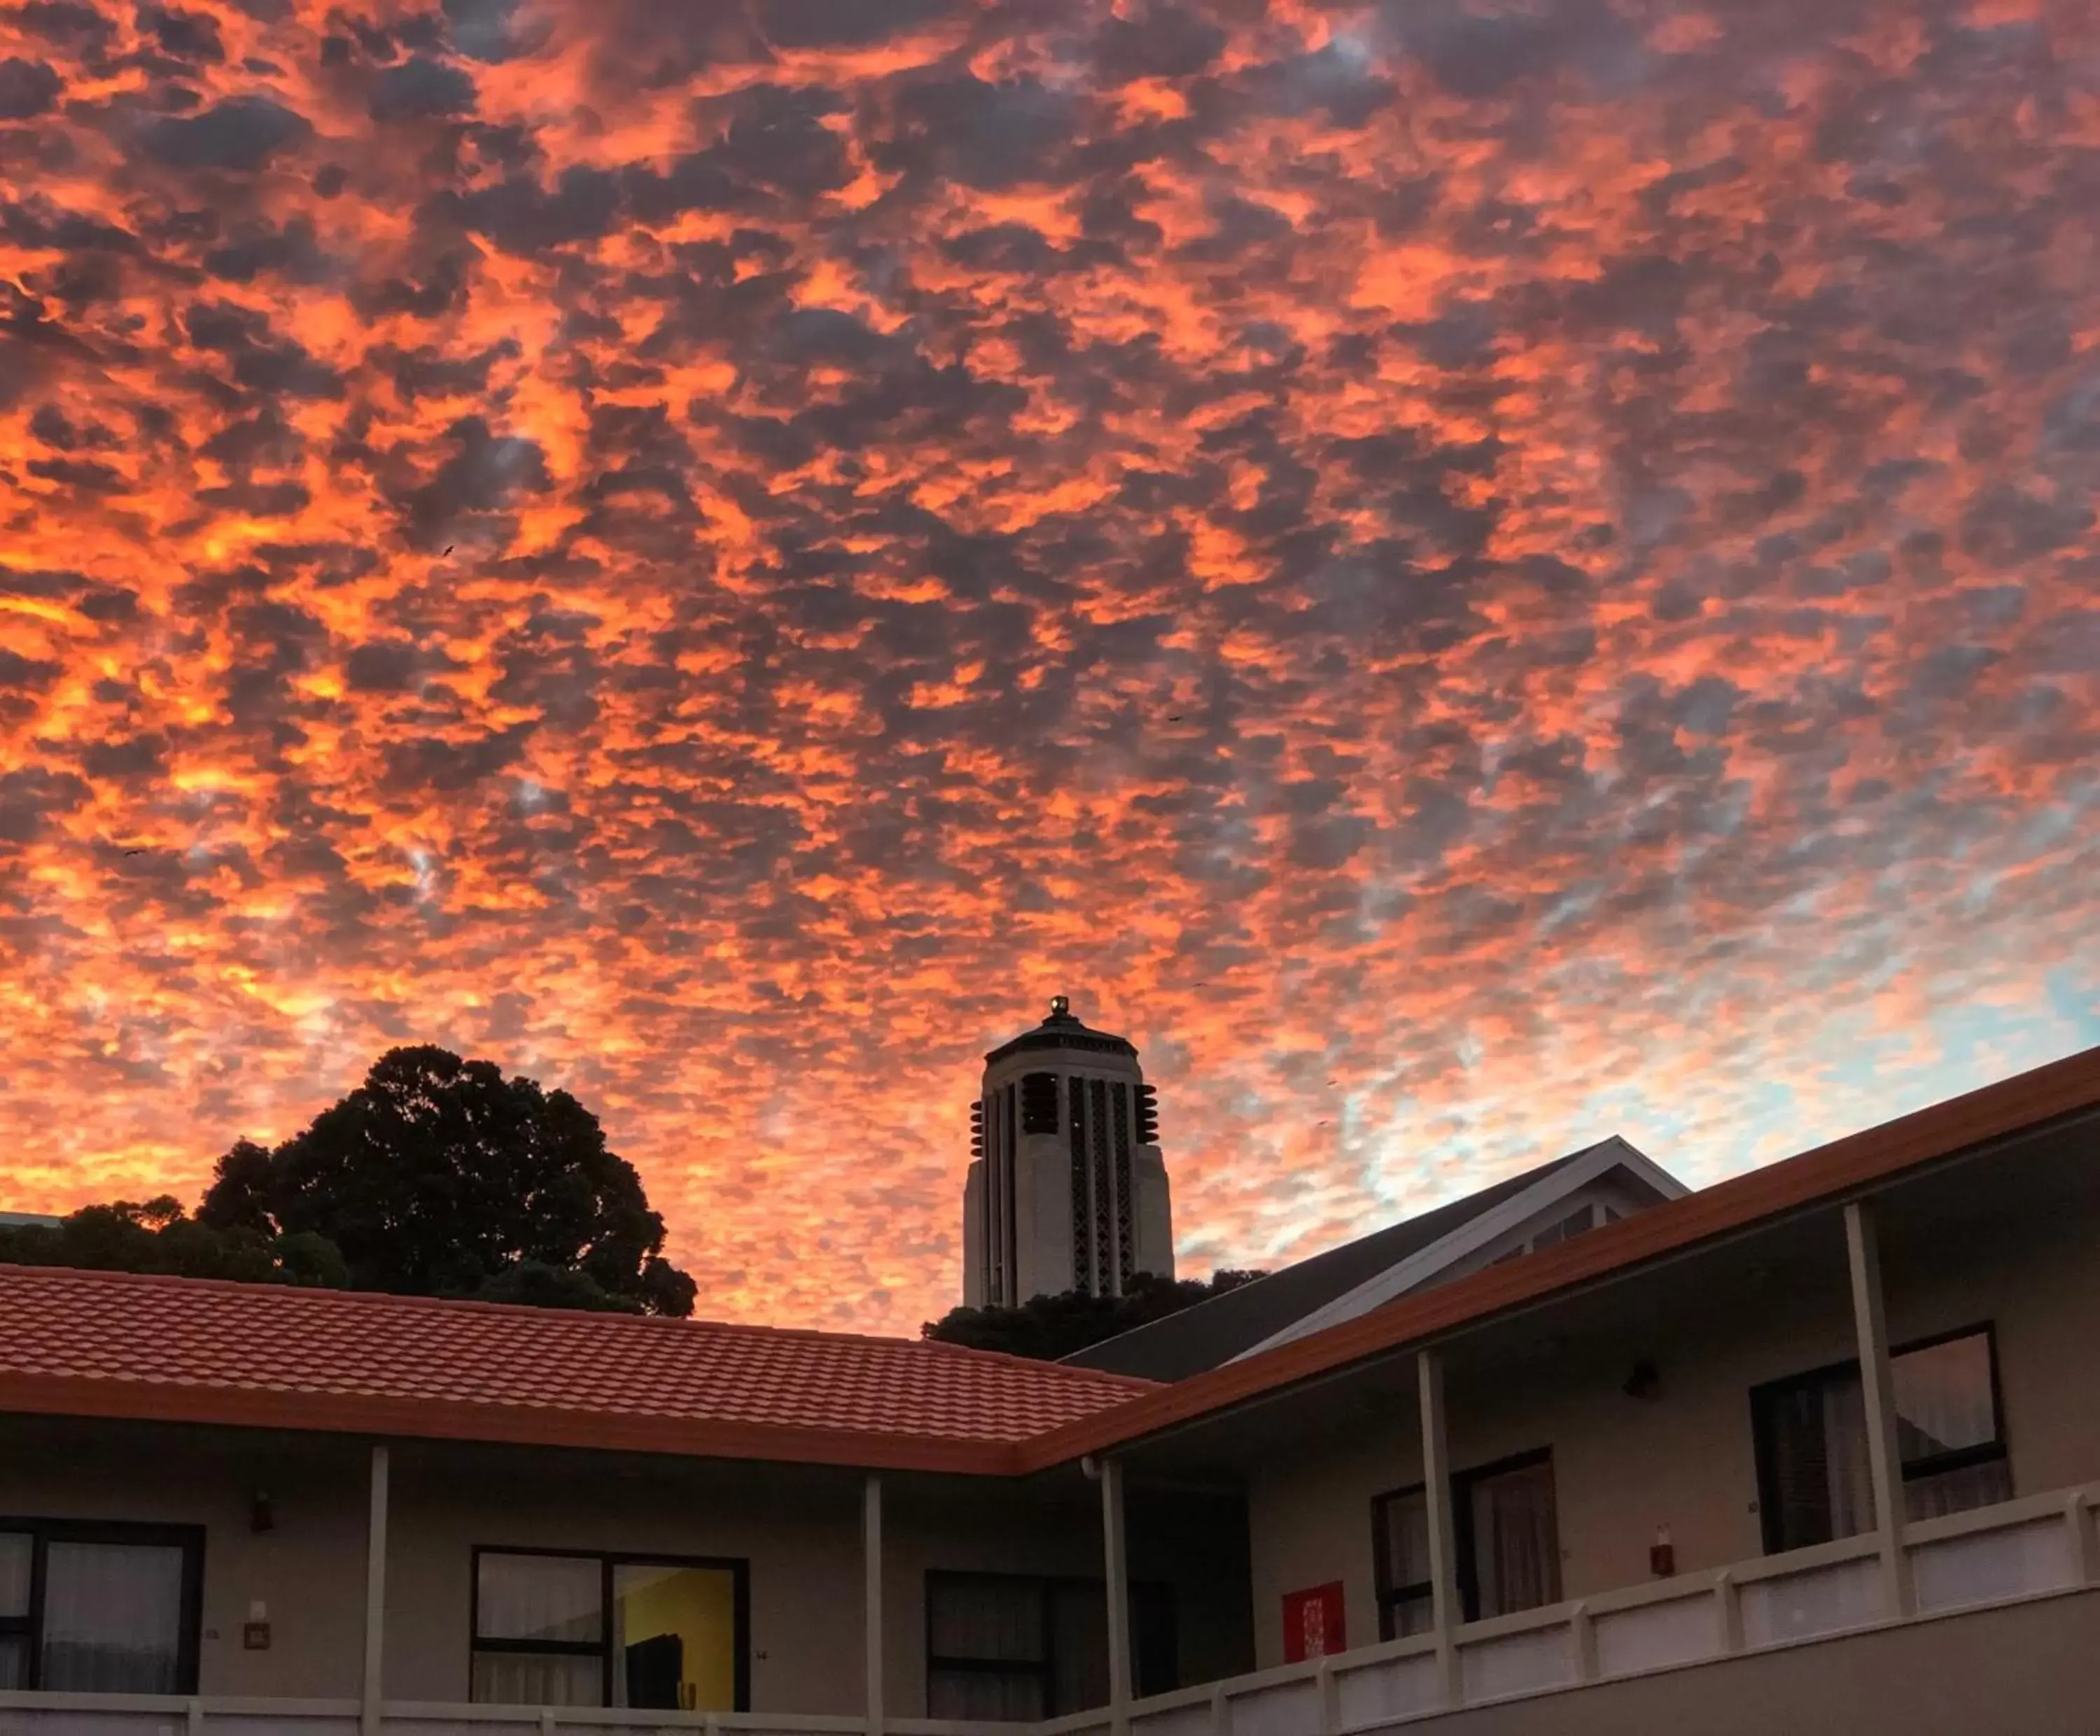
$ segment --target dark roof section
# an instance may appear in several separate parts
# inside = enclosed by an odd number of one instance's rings
[[[1041,1049],[1074,1049],[1120,1054],[1135,1058],[1137,1048],[1123,1036],[1092,1031],[1070,1013],[1065,996],[1053,996],[1049,1014],[1037,1027],[986,1054],[987,1066],[1017,1053]]]
[[[1074,1353],[1061,1360],[1073,1366],[1169,1381],[1184,1379],[1227,1362],[1379,1274],[1417,1254],[1484,1213],[1597,1148],[1590,1146],[1536,1167],[1469,1195],[1277,1271],[1264,1279]]]

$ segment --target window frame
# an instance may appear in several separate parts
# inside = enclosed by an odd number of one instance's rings
[[[1557,1588],[1565,1592],[1560,1569],[1561,1544],[1559,1524],[1558,1475],[1554,1474],[1552,1447],[1549,1445],[1507,1456],[1454,1473],[1451,1478],[1454,1572],[1462,1623],[1480,1620],[1477,1539],[1469,1495],[1473,1485],[1498,1477],[1544,1465],[1549,1473],[1552,1520],[1554,1576]]]
[[[469,1625],[465,1698],[468,1703],[496,1704],[474,1699],[474,1665],[477,1654],[598,1658],[601,1665],[601,1707],[614,1707],[613,1602],[615,1569],[624,1566],[663,1566],[730,1571],[733,1577],[733,1712],[750,1711],[750,1649],[748,1562],[748,1558],[690,1556],[654,1552],[618,1552],[478,1544],[470,1548]],[[600,1637],[597,1641],[561,1641],[483,1637],[479,1633],[480,1564],[484,1556],[530,1557],[596,1562],[598,1566]]]
[[[1454,1572],[1460,1623],[1480,1620],[1476,1540],[1467,1494],[1474,1482],[1543,1464],[1551,1471],[1554,1461],[1551,1444],[1454,1472],[1449,1478],[1453,1523]],[[1374,1495],[1372,1501],[1374,1582],[1381,1642],[1393,1640],[1392,1613],[1399,1603],[1434,1592],[1434,1580],[1396,1586],[1390,1583],[1391,1565],[1387,1551],[1384,1512],[1387,1503],[1425,1492],[1427,1482],[1419,1480]],[[1554,1482],[1552,1510],[1555,1551],[1560,1549],[1557,1479]]]
[[[929,1716],[934,1674],[938,1670],[997,1676],[1035,1674],[1040,1681],[1044,1718],[1060,1717],[1092,1707],[1057,1708],[1052,1703],[1057,1671],[1055,1593],[1059,1587],[1106,1590],[1105,1579],[1092,1576],[929,1567],[925,1571],[922,1601],[925,1641],[925,1690]],[[937,1582],[972,1584],[1025,1582],[1041,1588],[1041,1657],[1038,1660],[977,1659],[938,1654],[933,1650],[934,1587]],[[1133,1698],[1145,1697],[1145,1685],[1137,1676],[1138,1604],[1141,1597],[1158,1598],[1175,1644],[1170,1673],[1179,1684],[1179,1610],[1174,1584],[1161,1579],[1129,1581]]]
[[[0,1514],[0,1533],[28,1535],[31,1539],[29,1594],[26,1615],[18,1617],[0,1616],[0,1639],[23,1639],[26,1643],[24,1691],[41,1692],[48,1549],[51,1543],[100,1544],[180,1548],[183,1556],[179,1607],[175,1694],[191,1696],[197,1692],[201,1652],[203,1573],[206,1528],[201,1525],[44,1518]]]
[[[1427,1481],[1418,1480],[1414,1483],[1381,1492],[1371,1498],[1374,1551],[1374,1586],[1380,1643],[1399,1638],[1396,1618],[1399,1606],[1427,1595],[1432,1600],[1433,1624],[1434,1579],[1396,1584],[1392,1582],[1387,1510],[1390,1504],[1427,1494]]]
[[[1888,1354],[1890,1364],[1903,1357],[1968,1338],[1983,1336],[1987,1345],[1993,1438],[1990,1441],[1901,1462],[1899,1469],[1904,1484],[1988,1463],[2005,1462],[2010,1482],[2011,1468],[1995,1320],[1988,1319],[1890,1345]],[[1767,1406],[1772,1401],[1846,1375],[1864,1381],[1861,1360],[1855,1356],[1754,1385],[1749,1390],[1762,1544],[1767,1557],[1808,1545],[1785,1545],[1776,1532],[1781,1504],[1777,1497],[1772,1431],[1766,1425]]]

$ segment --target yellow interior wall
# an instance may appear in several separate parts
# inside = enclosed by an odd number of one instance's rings
[[[695,1710],[734,1710],[735,1648],[734,1575],[727,1570],[686,1569],[660,1581],[627,1591],[620,1599],[624,1621],[620,1642],[624,1645],[673,1632],[683,1641],[683,1681],[695,1690]],[[624,1669],[624,1659],[615,1656],[615,1669]]]

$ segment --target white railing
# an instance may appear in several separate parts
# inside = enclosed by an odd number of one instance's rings
[[[1437,1716],[1463,1706],[1517,1699],[1895,1623],[1899,1619],[1886,1607],[1878,1536],[1871,1534],[1717,1570],[1694,1573],[1459,1628],[1451,1636],[1454,1661],[1448,1677],[1435,1636],[1414,1637],[1133,1703],[1129,1712],[1132,1736],[1353,1736]],[[1915,1621],[1994,1604],[2100,1588],[2099,1485],[2030,1498],[1905,1526],[1904,1542],[1915,1589]]]
[[[1878,1538],[1873,1534],[1463,1626],[1451,1633],[1449,1658],[1434,1634],[1414,1637],[1131,1703],[1120,1721],[1103,1708],[1030,1725],[885,1717],[881,1736],[1357,1736],[1439,1716],[1464,1706],[1523,1698],[1979,1607],[2100,1588],[2099,1484],[1906,1526],[1903,1537],[1916,1609],[1903,1616],[1887,1608]],[[0,1736],[359,1736],[358,1702],[0,1692]],[[862,1718],[777,1713],[712,1713],[387,1702],[380,1721],[382,1736],[524,1736],[521,1725],[543,1736],[868,1736]]]

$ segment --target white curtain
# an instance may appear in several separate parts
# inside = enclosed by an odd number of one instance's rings
[[[597,1641],[602,1636],[602,1569],[598,1559],[492,1553],[482,1554],[479,1560],[477,1632],[479,1637],[585,1642]]]
[[[184,1557],[179,1547],[52,1541],[46,1550],[41,1676],[42,1688],[53,1691],[173,1693],[177,1690]]]
[[[532,1654],[477,1651],[474,1658],[471,1698],[479,1703],[594,1707],[602,1704],[601,1661],[596,1657],[560,1654]]]
[[[1873,1528],[1874,1515],[1863,1387],[1857,1376],[1831,1381],[1821,1392],[1824,1456],[1833,1539],[1857,1535]]]
[[[1480,1619],[1560,1601],[1559,1549],[1551,1465],[1544,1464],[1473,1482],[1470,1486],[1475,1575]]]

